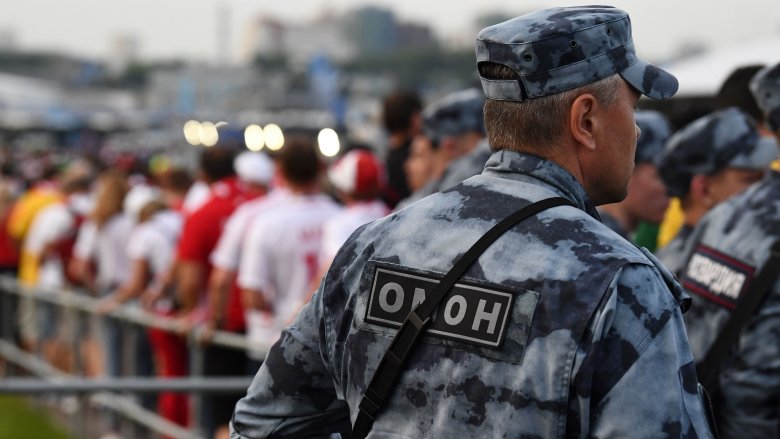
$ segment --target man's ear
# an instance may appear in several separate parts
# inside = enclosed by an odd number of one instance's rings
[[[597,146],[596,138],[599,125],[597,118],[599,104],[596,99],[592,94],[586,93],[577,97],[573,102],[570,108],[569,119],[569,127],[572,137],[581,145],[590,151],[595,151]]]
[[[708,207],[710,189],[709,190],[710,183],[709,179],[706,175],[698,174],[692,177],[689,188],[689,195],[700,204],[704,204]]]

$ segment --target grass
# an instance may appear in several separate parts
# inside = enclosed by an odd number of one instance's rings
[[[24,398],[0,395],[0,439],[73,439],[64,429],[56,426],[44,408],[37,408],[31,404]]]

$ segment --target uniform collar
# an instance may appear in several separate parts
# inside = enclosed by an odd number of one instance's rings
[[[544,183],[561,196],[566,198],[575,203],[579,208],[600,221],[600,217],[593,202],[589,198],[582,185],[577,181],[575,177],[558,164],[535,155],[506,150],[500,150],[493,153],[486,163],[484,174],[493,174],[499,177],[523,181],[530,177]]]

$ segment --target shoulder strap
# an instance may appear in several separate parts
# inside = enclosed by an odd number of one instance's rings
[[[736,307],[702,361],[698,362],[697,369],[698,377],[701,384],[708,390],[716,388],[721,364],[738,338],[742,329],[747,322],[756,312],[769,292],[780,271],[780,239],[772,244],[769,257],[748,289],[738,300]]]
[[[561,197],[552,197],[526,206],[505,218],[494,226],[473,245],[464,255],[459,258],[453,267],[425,300],[415,309],[410,312],[396,334],[380,362],[360,403],[358,416],[352,431],[352,438],[365,438],[370,431],[376,416],[387,403],[409,356],[414,349],[419,338],[430,323],[431,316],[443,298],[479,256],[499,237],[514,225],[549,208],[564,205],[574,206],[573,202]]]

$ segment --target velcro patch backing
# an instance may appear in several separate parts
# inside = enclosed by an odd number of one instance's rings
[[[705,245],[699,245],[695,250],[682,276],[682,284],[688,291],[729,309],[734,309],[741,294],[748,289],[754,273],[754,267]]]
[[[500,347],[507,331],[512,309],[514,294],[505,291],[461,283],[457,283],[439,304],[427,333],[439,337],[458,341],[477,346],[496,349]],[[431,293],[442,277],[438,274],[424,274],[393,268],[376,267],[366,314],[366,321],[378,325],[395,328],[399,328],[409,312],[420,303]]]

